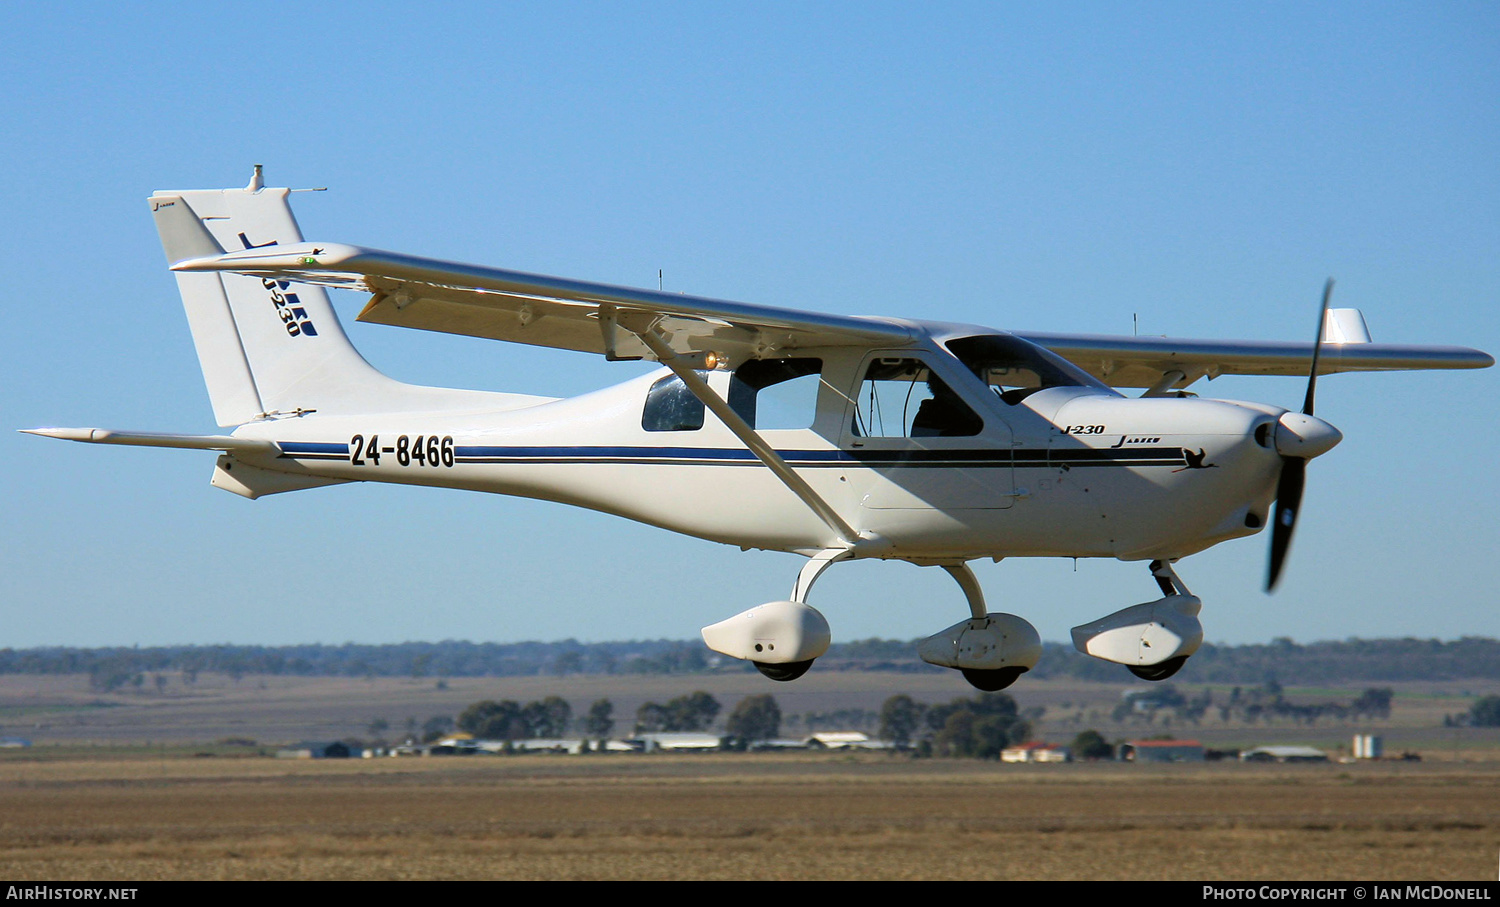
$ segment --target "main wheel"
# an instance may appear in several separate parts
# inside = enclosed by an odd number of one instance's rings
[[[773,664],[769,663],[753,662],[758,671],[771,680],[781,682],[787,682],[795,680],[804,675],[812,666],[814,658],[800,662]]]
[[[1160,681],[1168,679],[1177,673],[1186,663],[1188,656],[1180,656],[1155,665],[1145,666],[1127,666],[1128,670],[1137,677],[1149,681]]]
[[[977,669],[960,669],[963,676],[974,687],[985,692],[994,692],[1002,690],[1014,683],[1029,668],[1023,667],[1010,667],[998,669],[985,670]]]

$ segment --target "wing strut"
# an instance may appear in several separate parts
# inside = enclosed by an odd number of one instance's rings
[[[1183,369],[1166,369],[1155,383],[1140,396],[1144,397],[1164,397],[1176,389],[1184,388],[1191,384],[1191,381],[1183,384],[1187,376]]]
[[[859,535],[804,479],[791,469],[773,448],[750,426],[687,364],[672,349],[655,325],[655,319],[643,326],[627,323],[627,316],[635,313],[620,312],[618,323],[638,336],[660,362],[676,374],[692,394],[714,413],[746,446],[759,459],[851,549],[859,544]]]

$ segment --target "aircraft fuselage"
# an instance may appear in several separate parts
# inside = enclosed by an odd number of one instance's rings
[[[1281,409],[1190,398],[1128,398],[1094,386],[1043,388],[1012,404],[990,390],[937,345],[870,353],[835,348],[803,351],[799,359],[819,362],[816,391],[803,395],[803,428],[756,428],[785,461],[861,535],[864,555],[928,562],[1015,556],[1176,558],[1260,529],[1273,498],[1279,459],[1259,426],[1273,425]],[[523,496],[576,505],[739,547],[813,553],[839,544],[829,527],[801,502],[711,413],[693,427],[649,423],[649,397],[671,377],[664,370],[603,390],[568,399],[496,397],[497,410],[475,394],[464,411],[322,417],[317,414],[247,423],[234,436],[277,442],[281,456],[235,453],[237,460],[265,469],[341,480],[393,482]],[[862,426],[860,380],[872,360],[895,366],[915,359],[953,388],[979,419],[967,436],[912,436],[910,429]],[[733,398],[729,371],[712,371],[707,380],[719,393]],[[913,410],[910,387],[900,405]]]

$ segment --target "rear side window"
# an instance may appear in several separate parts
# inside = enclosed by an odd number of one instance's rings
[[[758,430],[795,429],[810,428],[814,421],[821,378],[822,360],[817,358],[779,358],[747,361],[736,370],[730,381],[728,399],[730,406],[752,427]]]
[[[676,375],[669,375],[655,382],[647,393],[642,419],[642,428],[649,432],[697,431],[704,426],[705,405],[694,396]],[[707,372],[699,371],[700,377],[706,377]]]

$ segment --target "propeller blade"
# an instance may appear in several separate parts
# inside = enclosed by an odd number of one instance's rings
[[[1290,545],[1297,518],[1304,485],[1307,460],[1293,457],[1282,457],[1282,473],[1278,483],[1276,502],[1273,518],[1268,579],[1266,585],[1266,592],[1272,591],[1278,582]]]
[[[1325,323],[1334,284],[1334,280],[1330,277],[1327,281],[1323,292],[1317,331],[1314,344],[1309,380],[1302,410],[1303,414],[1314,415],[1314,394]]]

